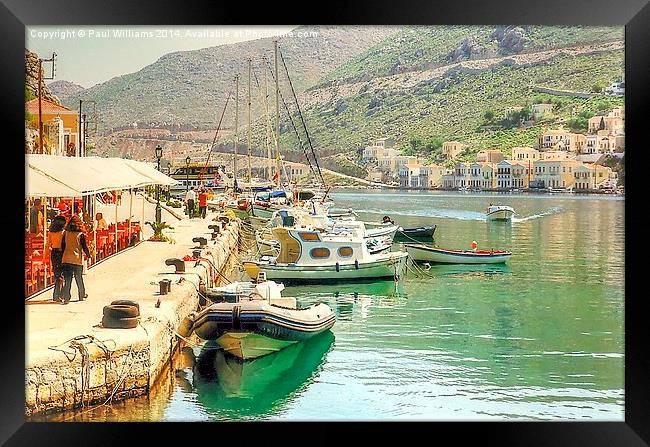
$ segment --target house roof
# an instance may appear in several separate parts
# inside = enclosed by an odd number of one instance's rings
[[[68,114],[77,115],[77,112],[58,104],[48,100],[42,98],[41,103],[41,107],[42,113],[51,114]],[[38,97],[29,101],[25,105],[26,109],[29,113],[33,115],[37,115],[39,110]]]
[[[585,163],[597,163],[601,161],[605,158],[603,154],[582,154],[576,156],[576,160],[581,161]]]

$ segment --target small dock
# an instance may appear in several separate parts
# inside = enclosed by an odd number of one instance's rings
[[[52,289],[47,290],[26,302],[26,417],[74,409],[90,408],[127,398],[146,394],[171,360],[180,340],[176,333],[181,321],[200,304],[199,288],[220,285],[220,277],[214,280],[206,261],[197,266],[194,260],[184,262],[186,273],[175,273],[176,268],[165,264],[165,259],[189,257],[201,244],[191,240],[198,237],[206,238],[207,244],[201,249],[201,257],[209,259],[222,275],[227,276],[235,265],[240,233],[240,224],[237,220],[227,223],[214,240],[208,225],[215,224],[215,213],[208,213],[207,219],[184,219],[172,224],[174,230],[164,230],[175,242],[143,242],[108,259],[88,270],[84,277],[88,300],[77,302],[76,287],[73,280],[72,298],[68,306],[51,301]],[[118,299],[138,301],[140,308],[140,324],[133,329],[110,329],[101,327],[103,307]],[[161,296],[159,282],[162,278],[172,280],[171,291]]]

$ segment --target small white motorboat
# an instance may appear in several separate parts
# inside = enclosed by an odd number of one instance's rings
[[[208,289],[205,294],[213,303],[197,313],[191,314],[183,322],[179,331],[184,337],[194,333],[200,338],[206,340],[214,340],[228,353],[244,360],[252,359],[276,352],[292,344],[309,339],[328,330],[334,325],[336,318],[332,309],[326,304],[320,303],[304,308],[298,308],[295,299],[281,296],[284,285],[266,280],[262,273],[256,282],[236,282],[223,287]]]
[[[406,252],[386,252],[371,254],[364,238],[355,231],[347,233],[322,233],[312,228],[277,227],[272,230],[273,237],[280,243],[280,250],[277,257],[263,257],[256,261],[244,261],[243,265],[248,275],[253,279],[261,270],[269,279],[293,282],[353,281],[363,279],[400,278],[408,256]]]
[[[420,244],[405,244],[409,256],[415,261],[422,261],[446,264],[491,264],[504,263],[511,257],[512,253],[507,251],[497,250],[488,251],[480,250],[462,250],[446,249]]]
[[[503,205],[490,205],[487,210],[486,217],[487,220],[511,220],[515,213],[514,209],[512,207]]]

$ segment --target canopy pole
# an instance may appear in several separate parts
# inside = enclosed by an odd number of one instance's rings
[[[143,189],[142,198],[142,217],[140,225],[141,236],[141,240],[143,238],[142,233],[144,228],[145,220],[145,204],[144,195],[144,191]]]
[[[133,196],[133,191],[131,187],[129,190],[129,209],[128,226],[128,230],[127,232],[129,244],[130,246],[131,236],[131,218],[132,214]]]
[[[115,211],[115,253],[119,252],[118,251],[118,211],[117,190],[114,191]]]
[[[93,261],[93,265],[97,263],[98,235],[98,223],[96,220],[96,203],[97,201],[96,194],[93,194],[92,207],[92,216],[91,214],[92,221],[92,225],[94,232],[94,240]]]

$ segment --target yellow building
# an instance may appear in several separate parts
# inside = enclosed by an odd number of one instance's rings
[[[530,147],[512,147],[512,160],[519,162],[533,162],[537,160],[541,159],[541,153],[538,151]]]
[[[38,148],[39,138],[35,137],[32,153],[45,153],[54,155],[81,156],[86,155],[79,152],[79,117],[78,113],[72,110],[48,100],[42,98],[41,105],[41,112],[43,123],[45,151]],[[26,110],[30,115],[30,122],[37,130],[39,127],[39,103],[38,98],[29,101],[25,104]]]
[[[580,134],[572,133],[562,129],[557,130],[549,130],[541,134],[539,138],[539,145],[540,149],[576,152],[581,152],[586,144],[586,135]]]
[[[616,177],[610,167],[593,164],[582,164],[574,169],[574,179],[575,177],[574,189],[579,190],[596,189],[602,185],[608,183]]]
[[[499,150],[482,150],[477,153],[476,160],[477,162],[481,162],[498,163],[505,159],[504,154]]]
[[[442,154],[448,159],[452,159],[456,158],[459,154],[463,152],[466,147],[466,145],[460,142],[456,141],[448,141],[443,143],[442,150]]]
[[[575,182],[574,171],[577,167],[583,164],[573,159],[549,159],[547,160],[541,160],[534,163],[534,179],[538,185],[543,188],[572,188]]]

